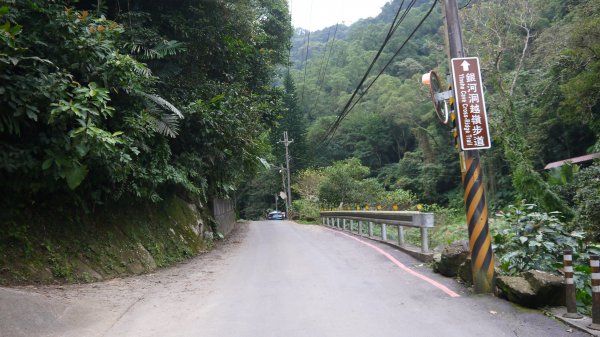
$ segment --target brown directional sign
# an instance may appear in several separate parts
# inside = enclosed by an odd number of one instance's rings
[[[491,141],[489,130],[479,63],[479,59],[475,57],[467,57],[465,58],[454,58],[451,60],[452,66],[453,84],[455,99],[455,108],[458,125],[458,130],[460,141],[461,150],[472,150],[487,149],[491,147]]]

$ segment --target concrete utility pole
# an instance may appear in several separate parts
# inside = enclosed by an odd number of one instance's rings
[[[285,215],[290,219],[291,219],[292,204],[291,189],[290,169],[289,162],[289,145],[294,141],[292,140],[288,140],[288,135],[287,131],[284,131],[284,138],[281,142],[280,140],[279,143],[283,143],[285,147],[286,153],[286,158],[287,180],[287,197],[286,204],[288,208],[288,214]]]
[[[482,173],[480,163],[479,150],[460,151],[461,163],[461,170],[464,188],[464,195],[468,226],[474,289],[478,293],[492,293],[494,280],[494,257],[492,252],[488,221],[488,208],[485,196]],[[457,4],[455,0],[443,0],[446,23],[449,59],[465,57]],[[451,63],[449,69],[453,69]]]
[[[287,193],[286,185],[285,180],[285,174],[283,165],[280,166],[280,171],[282,178],[282,186],[284,193]],[[286,211],[286,216],[289,212],[289,209],[287,201],[287,197],[285,201]]]

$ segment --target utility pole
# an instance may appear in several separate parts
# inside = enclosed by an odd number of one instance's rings
[[[282,193],[287,193],[286,185],[285,181],[285,177],[284,168],[282,164],[280,167],[280,171],[282,178],[282,187],[284,192]],[[288,208],[287,197],[286,199],[285,205],[286,207],[286,217],[289,212],[289,206]]]
[[[480,163],[479,150],[460,151],[461,170],[464,189],[464,195],[467,218],[471,256],[471,262],[474,288],[476,293],[492,293],[494,280],[494,258],[491,245],[491,239],[488,222],[488,208],[484,190],[483,179]],[[449,61],[453,58],[460,58],[465,57],[457,4],[455,0],[443,0],[445,14]],[[451,63],[449,69],[453,68]],[[456,96],[454,102],[458,101]],[[458,111],[455,106],[454,111]]]
[[[287,181],[287,197],[286,204],[288,208],[288,212],[287,216],[290,220],[291,218],[289,212],[293,211],[292,210],[291,187],[290,171],[289,160],[289,145],[294,141],[292,140],[288,140],[288,135],[287,131],[284,131],[284,138],[281,142],[280,140],[279,143],[283,143],[285,147],[286,153],[286,157]]]

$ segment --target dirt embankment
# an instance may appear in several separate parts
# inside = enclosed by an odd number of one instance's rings
[[[241,224],[224,240],[217,241],[213,249],[194,258],[167,268],[148,273],[144,275],[112,279],[107,281],[87,284],[13,286],[9,288],[0,287],[0,337],[11,337],[48,336],[46,337],[115,336],[109,331],[138,304],[143,304],[148,298],[158,295],[181,302],[192,295],[203,297],[210,293],[216,278],[221,275],[230,257],[239,247],[247,232],[247,225]]]
[[[123,203],[116,205],[108,205],[87,214],[57,210],[36,211],[13,218],[0,226],[0,285],[39,284],[74,282],[90,282],[108,279],[118,276],[145,273],[183,260],[208,249],[212,243],[211,216],[200,203],[192,204],[174,197],[159,203]]]

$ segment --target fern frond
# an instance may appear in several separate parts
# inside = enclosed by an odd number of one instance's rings
[[[132,42],[130,50],[131,54],[138,55],[141,59],[151,60],[162,59],[168,56],[173,56],[178,54],[187,50],[184,43],[179,41],[171,40],[165,40],[152,47],[145,46],[145,45]]]
[[[133,71],[137,74],[146,77],[150,77],[152,74],[150,69],[144,65],[142,64],[134,64]]]
[[[185,43],[173,40],[167,41],[166,40],[159,44],[152,49],[157,58],[163,58],[167,56],[172,56],[177,54],[186,50]]]
[[[158,105],[162,108],[176,115],[181,119],[185,118],[184,117],[180,110],[179,110],[173,105],[162,97],[153,94],[149,94],[142,92],[141,93],[142,95]]]
[[[155,123],[156,131],[161,134],[169,137],[174,138],[178,135],[179,129],[179,119],[176,115],[170,114],[161,114],[159,118],[157,118]]]

